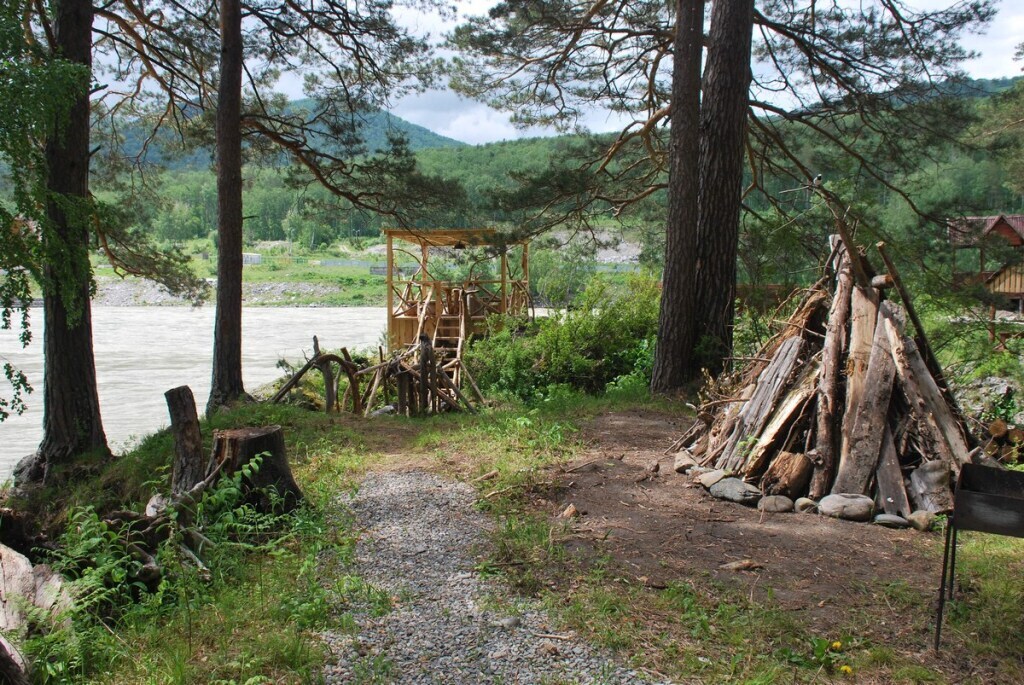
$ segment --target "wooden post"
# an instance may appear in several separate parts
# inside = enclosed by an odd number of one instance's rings
[[[503,315],[507,313],[507,291],[508,273],[507,250],[503,250],[501,254],[501,298],[500,311]]]
[[[319,360],[317,366],[323,376],[325,389],[325,413],[331,413],[337,403],[337,392],[333,372],[330,361],[324,360]],[[321,353],[317,336],[313,336],[313,342],[314,358],[320,359]]]
[[[193,393],[188,385],[174,388],[165,392],[165,396],[171,421],[171,429],[174,437],[175,453],[172,470],[171,489],[173,494],[180,494],[188,491],[206,477],[206,461],[204,457],[201,432]]]
[[[420,340],[419,371],[419,405],[420,413],[424,415],[430,413],[431,403],[430,392],[431,380],[433,373],[433,352],[430,340],[426,335],[421,335]]]
[[[394,351],[397,346],[397,337],[394,302],[394,268],[393,237],[389,231],[386,231],[386,243],[387,271],[386,278],[387,300],[387,342],[389,351]]]

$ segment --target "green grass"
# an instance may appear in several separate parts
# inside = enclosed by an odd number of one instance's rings
[[[452,414],[423,419],[385,417],[370,421],[272,405],[244,406],[202,427],[206,436],[214,426],[282,424],[293,469],[315,512],[273,552],[249,552],[238,561],[231,583],[195,589],[195,598],[142,609],[111,625],[117,636],[98,630],[96,648],[108,655],[103,676],[92,674],[92,682],[116,683],[253,682],[314,683],[324,658],[313,633],[327,623],[340,630],[355,630],[353,611],[388,612],[393,598],[351,573],[352,522],[338,495],[355,488],[363,472],[393,457],[470,480],[495,470],[497,476],[478,482],[478,506],[496,519],[495,529],[477,572],[505,577],[520,595],[540,598],[553,615],[559,630],[570,629],[617,652],[634,666],[692,682],[753,683],[836,682],[885,683],[1024,682],[1023,602],[1024,541],[964,533],[957,566],[963,590],[947,613],[943,656],[931,658],[932,600],[941,547],[919,545],[921,578],[891,583],[861,578],[858,606],[835,606],[834,626],[817,633],[797,613],[781,609],[770,594],[757,600],[744,588],[716,583],[706,574],[676,579],[662,589],[643,586],[609,554],[581,556],[569,551],[570,524],[549,517],[549,504],[557,486],[551,467],[577,457],[585,447],[579,428],[585,421],[605,411],[649,409],[670,414],[688,411],[678,403],[647,399],[637,388],[623,387],[601,398],[558,393],[533,406],[512,405],[475,414]],[[167,435],[155,435],[100,476],[73,483],[69,502],[103,501],[107,506],[138,506],[167,482],[166,463],[172,447]],[[358,683],[386,682],[396,675],[386,658],[364,658],[354,665]],[[516,596],[493,596],[490,604],[515,608]],[[964,663],[982,665],[974,677]]]

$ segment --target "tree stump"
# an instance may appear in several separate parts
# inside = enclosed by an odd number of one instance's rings
[[[176,495],[186,492],[206,477],[206,462],[204,458],[201,433],[194,396],[188,385],[174,388],[165,393],[174,440],[175,450],[171,483],[172,493]]]
[[[281,426],[266,426],[215,431],[212,458],[215,465],[220,464],[224,475],[235,473],[258,455],[262,455],[262,462],[258,470],[243,481],[247,501],[263,512],[274,510],[279,513],[294,510],[304,497],[293,477],[286,456],[283,432]],[[268,488],[275,488],[277,495],[277,507],[268,492]]]

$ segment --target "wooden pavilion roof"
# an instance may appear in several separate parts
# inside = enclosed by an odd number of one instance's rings
[[[422,246],[435,247],[443,247],[500,245],[505,243],[498,231],[492,228],[442,229],[410,229],[386,228],[382,231],[387,237]],[[519,244],[525,241],[515,241],[511,244]]]

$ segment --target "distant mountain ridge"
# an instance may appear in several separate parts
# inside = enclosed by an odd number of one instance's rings
[[[362,122],[360,134],[368,150],[373,151],[385,149],[388,144],[388,134],[396,132],[404,135],[408,141],[410,149],[415,152],[428,149],[468,147],[467,143],[443,136],[428,129],[405,120],[389,112],[383,110],[360,115]],[[212,148],[203,147],[186,151],[176,150],[174,133],[166,132],[150,143],[144,158],[146,162],[162,166],[174,171],[208,168],[213,164],[214,152]],[[148,131],[142,124],[124,126],[121,131],[124,138],[123,148],[128,156],[134,156],[140,152]],[[297,110],[308,108],[313,101],[306,99],[290,102],[290,107]]]

